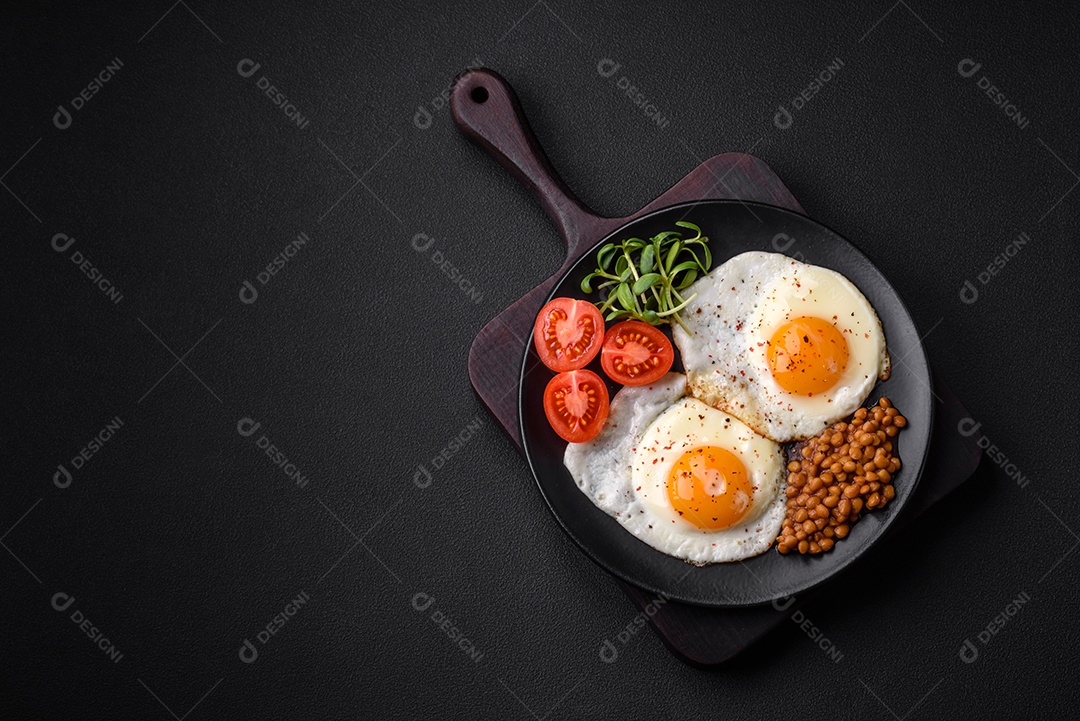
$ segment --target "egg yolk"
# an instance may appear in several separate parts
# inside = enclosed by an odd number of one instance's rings
[[[703,530],[720,530],[730,528],[739,522],[750,508],[752,489],[745,466],[735,454],[726,449],[709,446],[694,449],[683,454],[673,466],[668,478],[667,493],[673,507],[682,518]]]
[[[778,328],[770,340],[767,353],[769,368],[774,379],[784,390],[797,395],[810,396],[827,391],[838,383],[848,365],[849,353],[848,345],[843,335],[831,322],[815,317],[798,317]]]

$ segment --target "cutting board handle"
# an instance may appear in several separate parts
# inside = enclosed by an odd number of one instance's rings
[[[580,201],[559,177],[531,130],[518,98],[509,83],[496,72],[485,69],[472,69],[464,72],[455,80],[450,97],[450,106],[453,117],[462,132],[482,147],[520,180],[538,199],[559,230],[572,258],[581,239],[595,239],[598,232],[619,224],[595,214]]]

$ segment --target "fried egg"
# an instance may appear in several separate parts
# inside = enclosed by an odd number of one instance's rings
[[[583,444],[569,443],[563,461],[581,491],[597,506],[616,519],[630,533],[662,553],[699,565],[746,559],[768,550],[780,532],[787,500],[782,491],[785,470],[781,446],[761,436],[739,420],[686,395],[686,377],[671,372],[652,385],[622,388],[611,401],[608,421],[597,437]]]
[[[878,379],[888,379],[890,366],[883,329],[875,310],[858,288],[840,273],[774,253],[748,252],[732,258],[683,291],[698,294],[680,314],[687,329],[675,325],[672,336],[680,350],[691,394],[712,406],[736,417],[764,436],[778,442],[808,438],[834,422],[846,417],[862,406]]]

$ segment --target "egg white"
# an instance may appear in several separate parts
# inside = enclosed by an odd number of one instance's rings
[[[761,553],[771,546],[781,529],[786,499],[782,491],[784,467],[780,446],[758,435],[740,421],[693,398],[685,398],[686,376],[670,373],[653,385],[622,388],[612,400],[608,420],[598,436],[585,444],[568,443],[563,462],[583,493],[636,537],[661,552],[700,565],[745,559]],[[666,493],[666,480],[672,466],[684,452],[710,445],[727,448],[744,462],[753,492],[750,509],[738,525],[724,530],[702,530],[675,512]]]
[[[672,334],[682,356],[691,395],[742,420],[762,435],[779,442],[808,438],[832,423],[846,417],[862,406],[878,379],[888,378],[890,366],[884,332],[873,306],[846,277],[830,269],[802,263],[784,255],[754,251],[736,255],[685,290],[698,296],[680,313],[689,332],[676,325]],[[810,397],[787,392],[774,380],[767,362],[768,341],[782,324],[801,316],[813,316],[832,322],[848,342],[849,364],[834,387]]]

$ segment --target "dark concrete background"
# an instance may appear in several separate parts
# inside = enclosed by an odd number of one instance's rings
[[[569,718],[759,718],[811,713],[863,718],[1058,715],[1075,703],[1077,501],[1068,453],[1076,394],[1077,140],[1076,10],[1019,3],[945,9],[923,2],[830,5],[578,3],[358,6],[166,1],[94,7],[38,4],[4,12],[0,213],[8,255],[0,270],[6,301],[3,386],[9,459],[0,505],[3,669],[0,703],[10,718]],[[523,188],[458,133],[440,96],[461,69],[480,61],[511,81],[554,164],[583,199],[602,213],[625,214],[649,201],[710,154],[749,150],[771,164],[813,216],[852,239],[888,275],[912,309],[938,373],[965,402],[992,452],[973,481],[868,558],[804,613],[844,658],[837,663],[793,623],[719,673],[686,668],[647,630],[631,637],[614,664],[599,660],[600,645],[634,624],[635,608],[559,530],[519,458],[472,394],[465,371],[468,345],[481,325],[557,267],[562,249],[550,224]],[[668,122],[657,124],[618,87],[624,76]],[[308,238],[264,284],[257,275],[302,233]],[[74,459],[115,418],[122,425],[84,464]],[[264,76],[296,110],[301,127],[257,87]],[[838,59],[843,65],[798,109],[792,101]],[[431,262],[436,250],[458,270],[464,289]],[[76,110],[71,100],[110,71],[113,75]],[[257,634],[287,609],[294,613],[263,643]],[[434,469],[428,488],[413,485],[418,463]],[[282,453],[283,469],[258,446],[263,436]],[[92,267],[109,280],[113,299],[86,275]],[[417,232],[436,239],[423,254],[410,244]],[[979,276],[999,255],[1013,253],[995,275]],[[973,664],[959,658],[966,638],[979,650]],[[245,280],[259,292],[253,304],[239,300]],[[245,638],[259,654],[251,664],[240,659]],[[65,130],[53,123],[61,104],[72,118]],[[974,304],[961,300],[965,280],[979,291]],[[241,419],[261,424],[250,437],[237,432]],[[979,85],[994,85],[1008,102],[997,104]],[[260,66],[249,78],[237,71],[245,58]],[[609,78],[597,71],[604,59],[620,65]],[[774,121],[782,106],[792,115],[786,130]],[[1001,106],[1019,107],[1020,125]]]

